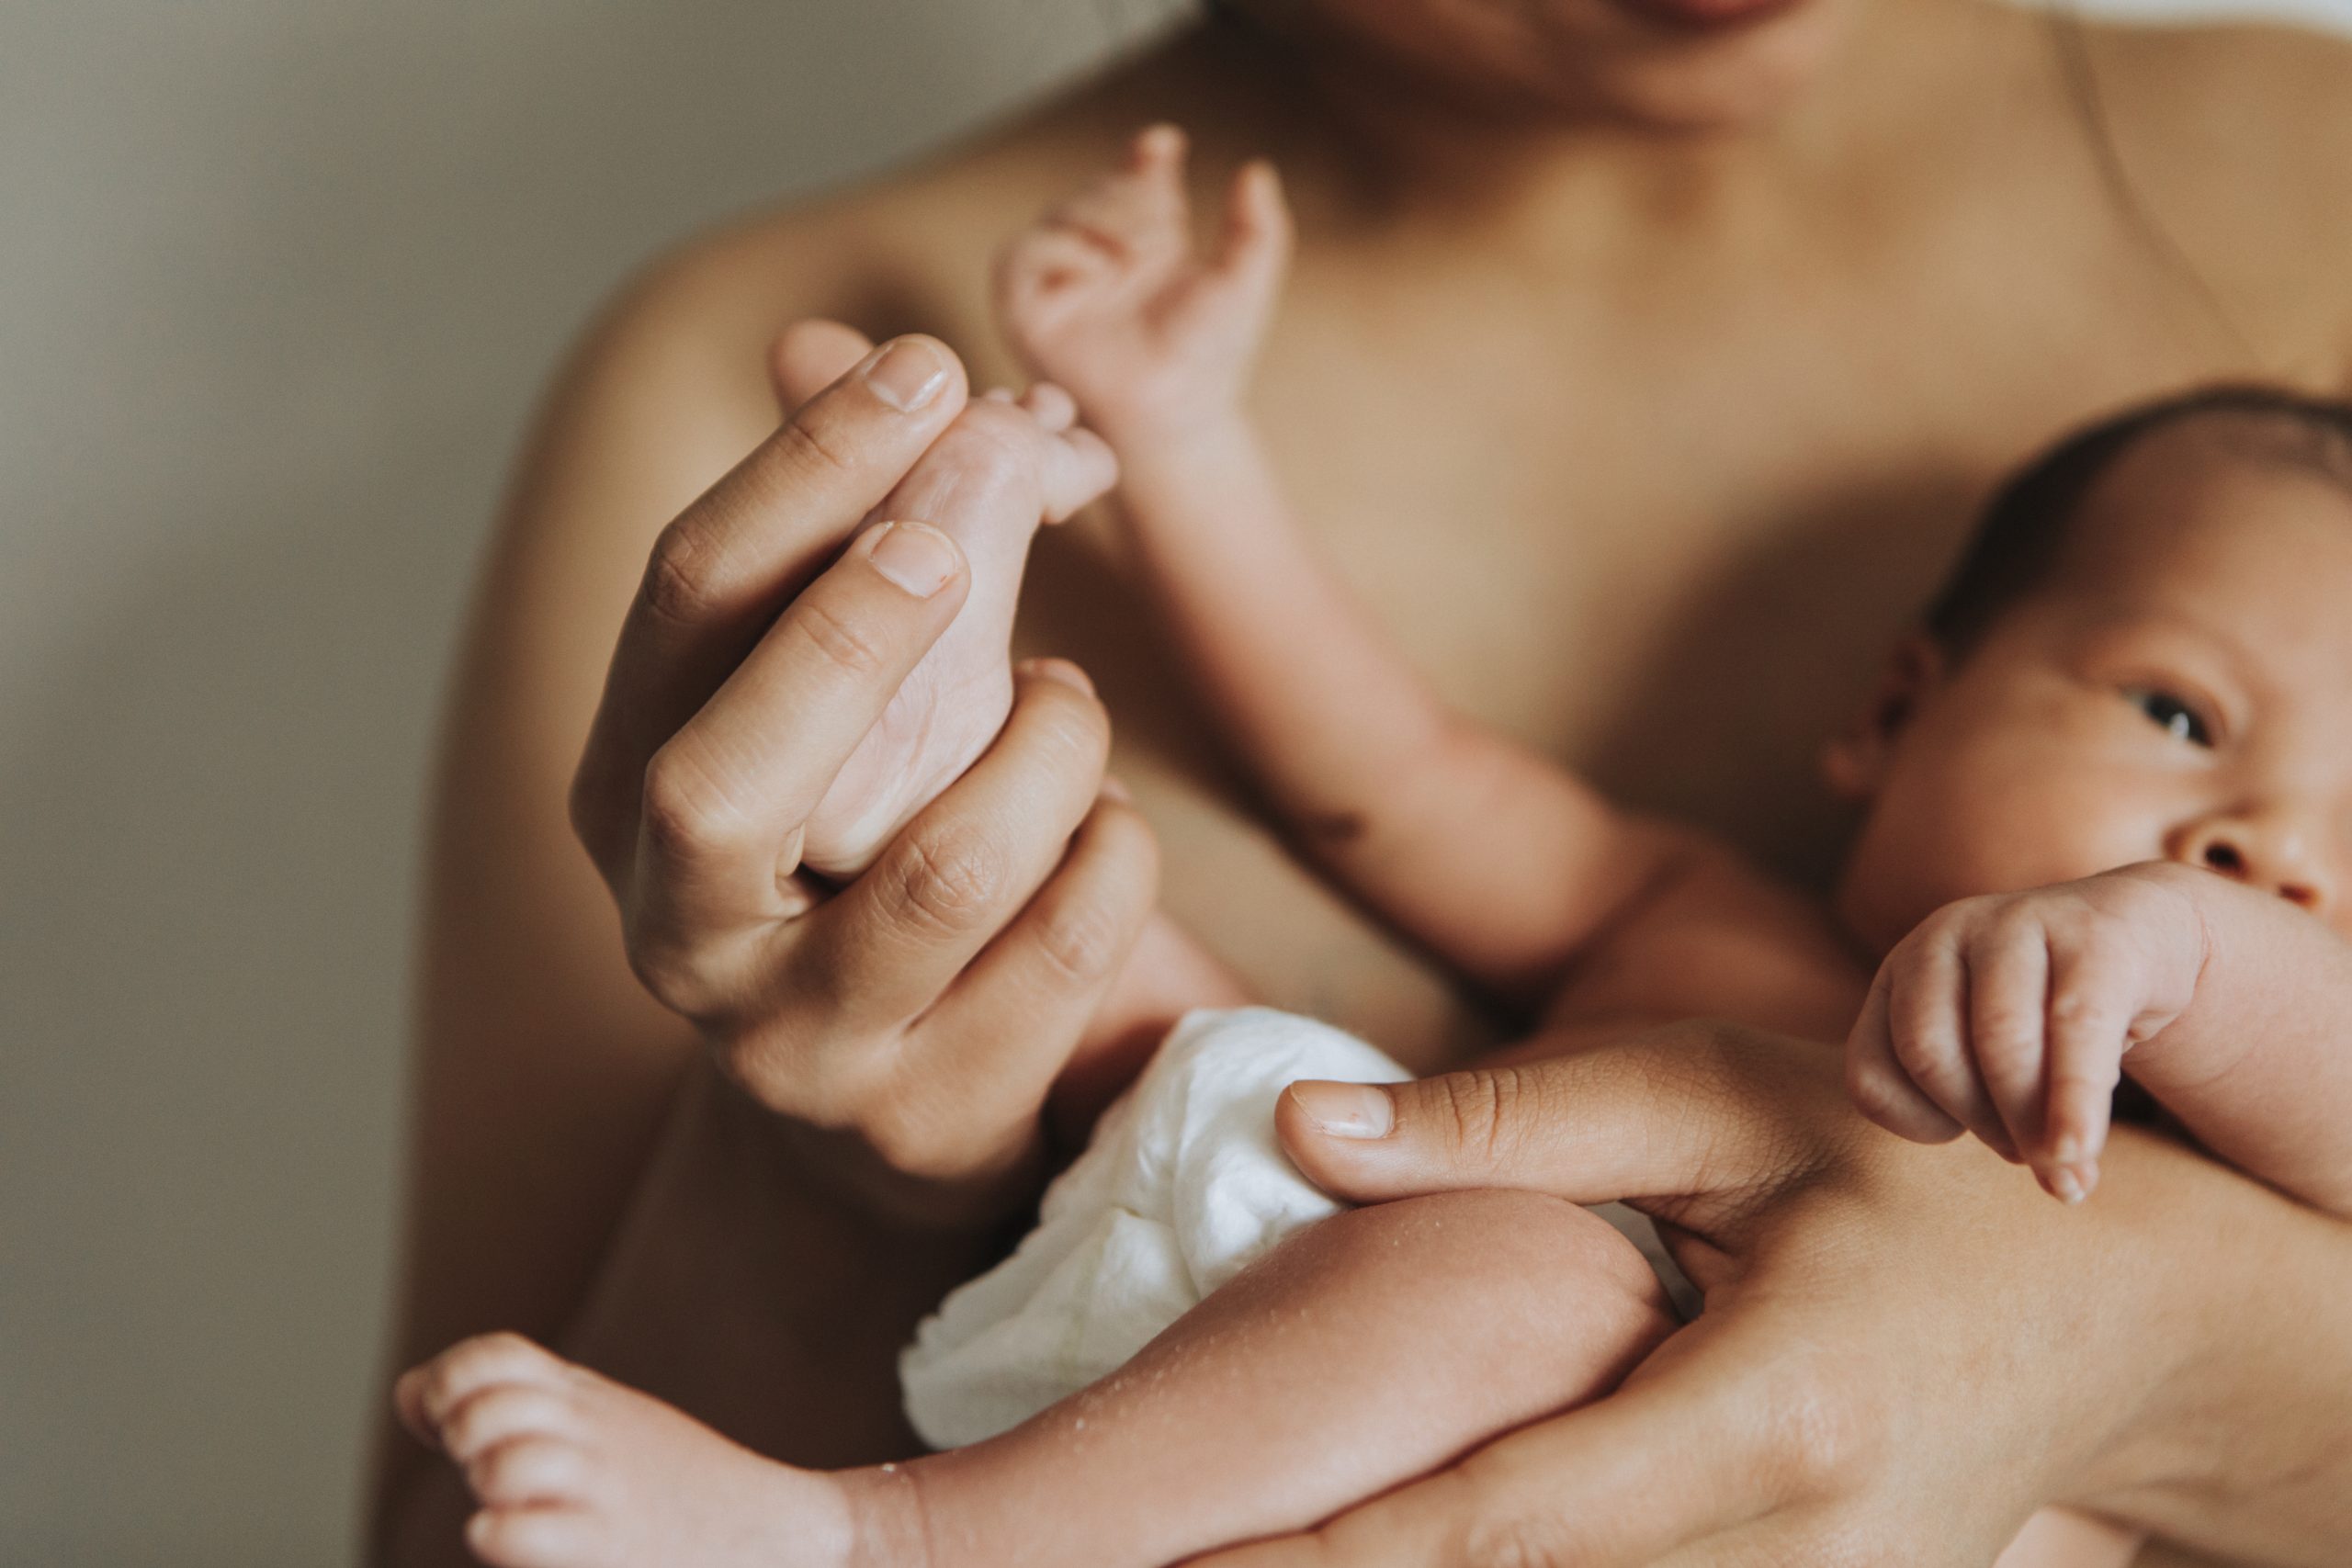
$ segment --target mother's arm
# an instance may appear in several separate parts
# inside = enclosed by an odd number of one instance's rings
[[[805,909],[789,877],[797,818],[961,600],[961,574],[928,599],[894,588],[844,539],[961,405],[961,368],[935,344],[909,345],[948,374],[921,407],[899,407],[869,362],[803,408],[697,500],[680,493],[741,429],[675,422],[676,409],[709,411],[707,390],[682,384],[718,368],[684,349],[700,305],[667,321],[657,303],[622,313],[559,391],[498,542],[459,682],[435,834],[410,1240],[395,1357],[402,1362],[480,1329],[518,1327],[665,1394],[755,1445],[818,1462],[887,1456],[906,1443],[895,1409],[891,1357],[912,1318],[985,1250],[989,1205],[1016,1188],[1036,1143],[1036,1103],[1151,901],[1150,838],[1132,813],[1094,800],[1106,727],[1084,682],[1049,670],[1026,675],[998,745],[850,889]],[[379,1464],[375,1551],[401,1563],[457,1560],[457,1491],[394,1440]],[[573,807],[613,893],[572,840],[563,802],[593,712],[598,715]],[[1019,1016],[1019,1062],[991,1049],[989,1095],[955,1078]],[[639,968],[698,1029],[649,998],[625,953]]]
[[[2021,1173],[1972,1142],[1924,1148],[1877,1132],[1845,1103],[1833,1055],[1810,1045],[1702,1023],[1626,1040],[1580,1056],[1369,1090],[1392,1123],[1385,1136],[1333,1137],[1311,1115],[1320,1087],[1285,1097],[1283,1131],[1300,1166],[1335,1192],[1366,1201],[1465,1186],[1523,1186],[1592,1202],[1625,1194],[1657,1217],[1708,1307],[1607,1400],[1501,1438],[1443,1473],[1346,1513],[1310,1536],[1216,1556],[1215,1568],[1486,1564],[1905,1564],[1982,1568],[2039,1505],[2074,1503],[2216,1553],[2270,1563],[2342,1563],[2352,1532],[2352,1315],[2335,1309],[2352,1289],[2352,1231],[2177,1145],[2127,1130],[2096,1201],[2075,1210],[2050,1203]]]

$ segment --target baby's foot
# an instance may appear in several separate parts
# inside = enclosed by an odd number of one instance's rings
[[[1227,191],[1220,233],[1211,255],[1194,252],[1184,184],[1185,140],[1176,128],[1158,125],[1138,135],[1121,168],[1054,210],[1013,242],[1000,257],[997,278],[998,309],[1012,344],[1038,373],[1069,389],[1089,422],[1118,442],[1136,420],[1161,422],[1238,406],[1256,348],[1274,300],[1289,250],[1290,224],[1274,171],[1263,162],[1245,165]]]
[[[466,1340],[400,1379],[394,1396],[403,1420],[420,1438],[443,1450],[461,1468],[480,1506],[467,1525],[467,1545],[492,1568],[632,1568],[655,1563],[697,1568],[847,1564],[858,1541],[852,1489],[834,1477],[795,1470],[758,1457],[661,1402],[565,1361],[518,1336],[500,1334]]]
[[[1039,522],[1058,523],[1110,488],[1117,469],[1106,446],[1077,424],[1072,400],[1057,388],[1040,383],[1021,398],[999,390],[971,402],[872,515],[872,521],[932,527],[956,540],[969,568],[969,592],[954,622],[906,680],[875,728],[853,753],[805,824],[802,863],[837,878],[864,870],[915,814],[963,773],[995,738],[1010,711],[1013,688],[1008,655],[1011,631],[1030,540]]]

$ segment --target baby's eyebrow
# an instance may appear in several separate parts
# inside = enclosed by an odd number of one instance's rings
[[[2267,660],[2257,644],[2188,607],[2127,600],[2115,602],[2105,613],[2097,615],[2088,634],[2094,638],[2124,632],[2154,633],[2198,645],[2220,660],[2233,683],[2250,692],[2276,685],[2263,677]]]

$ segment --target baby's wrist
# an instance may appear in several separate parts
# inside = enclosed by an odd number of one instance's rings
[[[1237,428],[1248,424],[1238,388],[1159,387],[1132,384],[1090,398],[1080,393],[1081,419],[1124,455],[1126,448],[1190,448],[1228,440]]]
[[[1125,417],[1114,416],[1094,426],[1120,457],[1123,486],[1131,492],[1164,482],[1178,482],[1197,492],[1207,479],[1256,460],[1258,449],[1255,427],[1237,400],[1125,411]]]

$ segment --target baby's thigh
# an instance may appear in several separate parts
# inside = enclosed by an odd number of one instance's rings
[[[1380,1388],[1384,1425],[1451,1435],[1453,1448],[1609,1392],[1678,1325],[1664,1291],[1636,1247],[1607,1223],[1582,1208],[1542,1194],[1497,1190],[1430,1195],[1343,1212],[1300,1234],[1211,1297],[1196,1313],[1261,1323],[1286,1316],[1319,1343],[1316,1352],[1273,1361],[1279,1381],[1328,1379],[1331,1356],[1342,1356]]]

